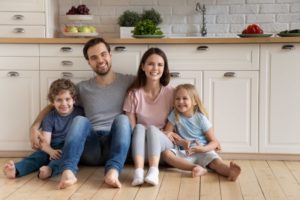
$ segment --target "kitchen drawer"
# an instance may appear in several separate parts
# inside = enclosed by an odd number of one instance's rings
[[[90,67],[87,62],[83,57],[40,57],[40,69],[43,70],[90,70]]]
[[[0,57],[0,69],[11,70],[39,70],[39,57]]]
[[[33,56],[39,56],[39,48],[38,44],[0,44],[0,57],[5,56],[18,56],[22,57]]]
[[[45,25],[45,15],[44,13],[30,12],[32,13],[26,12],[0,12],[0,24],[3,25]]]
[[[54,45],[47,45],[41,44],[40,47],[40,55],[45,57],[49,57],[56,56],[54,57],[61,56],[68,56],[72,57],[73,56],[78,57],[82,57],[83,59],[83,45],[72,45],[68,44]]]
[[[27,11],[44,12],[45,10],[45,0],[1,0],[0,3],[0,11]]]
[[[162,49],[166,53],[169,63],[170,69],[175,70],[259,70],[259,44],[231,44],[190,44],[173,44],[161,44],[159,45],[152,45]]]
[[[7,25],[3,25],[1,26],[0,27],[0,37],[19,38],[40,38],[45,37],[45,26],[19,26]]]

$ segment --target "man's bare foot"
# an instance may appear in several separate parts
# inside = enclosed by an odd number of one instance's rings
[[[39,177],[41,179],[46,179],[50,177],[52,173],[52,169],[50,167],[46,166],[42,166],[39,170],[38,178]]]
[[[115,188],[121,188],[121,184],[118,178],[119,174],[117,170],[115,169],[111,169],[106,173],[105,178],[104,180],[106,184]]]
[[[198,177],[203,175],[207,173],[207,170],[204,168],[198,165],[196,166],[192,169],[192,175],[193,179],[194,177]]]
[[[12,179],[16,178],[16,170],[14,162],[11,160],[7,162],[4,166],[3,170],[4,174],[8,177],[6,178]]]
[[[231,162],[230,161],[229,172],[228,180],[232,181],[236,181],[237,177],[240,175],[241,171],[240,165],[239,167],[236,163],[232,162]]]
[[[77,182],[77,178],[76,177],[72,171],[67,169],[68,170],[64,170],[62,174],[61,179],[58,185],[58,189],[64,189],[70,186],[75,184]]]

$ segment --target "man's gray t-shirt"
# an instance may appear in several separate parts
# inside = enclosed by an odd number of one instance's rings
[[[116,73],[117,77],[115,81],[110,85],[104,87],[100,86],[96,83],[96,78],[92,78],[88,80],[79,82],[77,85],[79,94],[79,104],[83,106],[86,116],[90,121],[95,131],[101,130],[108,131],[111,129],[112,122],[116,116],[122,113],[123,102],[126,94],[126,90],[133,81],[134,77],[135,76]]]

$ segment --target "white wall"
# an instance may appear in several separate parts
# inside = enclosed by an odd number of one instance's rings
[[[213,36],[232,37],[239,33],[250,23],[259,23],[266,33],[277,33],[286,29],[300,29],[300,0],[60,0],[60,22],[61,26],[71,23],[65,19],[64,15],[72,5],[86,4],[90,8],[91,12],[95,17],[93,21],[84,23],[95,25],[101,37],[119,37],[119,27],[117,23],[118,16],[124,11],[128,9],[140,12],[144,9],[154,8],[161,13],[163,20],[161,27],[164,33],[168,36],[200,36],[201,22],[201,15],[195,11],[196,2],[205,3],[207,10],[206,20],[207,22],[208,36]]]

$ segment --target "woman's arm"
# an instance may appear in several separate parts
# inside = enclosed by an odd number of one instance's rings
[[[163,132],[164,132],[169,139],[175,144],[176,144],[180,141],[183,139],[178,135],[178,134],[174,132],[175,128],[173,124],[168,121],[165,127]],[[180,145],[179,143],[178,145]]]
[[[54,107],[50,104],[49,104],[39,113],[37,117],[33,123],[30,128],[30,140],[32,148],[32,149],[36,150],[40,149],[40,144],[39,137],[41,134],[40,129],[39,131],[42,121],[45,117],[53,108]]]
[[[128,117],[132,128],[133,130],[136,125],[136,117],[135,113],[130,112],[126,112],[127,117],[128,115]]]

